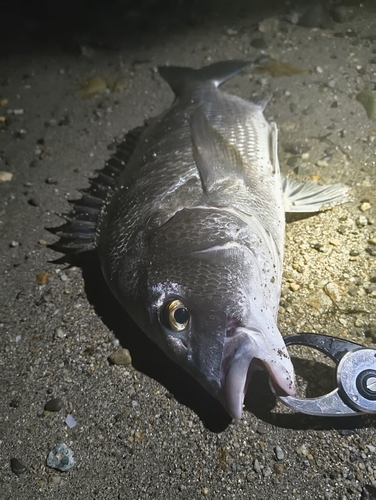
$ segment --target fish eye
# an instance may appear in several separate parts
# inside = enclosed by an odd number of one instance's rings
[[[190,318],[190,314],[188,310],[182,301],[178,299],[173,299],[165,304],[163,307],[161,317],[162,322],[166,327],[178,332],[183,331],[187,326],[189,322]]]

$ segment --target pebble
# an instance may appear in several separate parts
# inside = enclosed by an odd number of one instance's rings
[[[42,272],[42,273],[37,274],[37,281],[40,286],[47,285],[49,281],[50,273],[46,272]]]
[[[351,251],[350,249],[349,255],[352,256],[359,256],[360,252],[358,250],[352,249]]]
[[[12,180],[13,176],[12,172],[0,171],[0,183],[9,182]]]
[[[15,248],[19,246],[21,244],[17,241],[13,240],[9,245],[11,248]]]
[[[291,291],[295,292],[296,291],[300,289],[300,285],[296,283],[291,283],[289,287]]]
[[[352,287],[350,288],[349,288],[347,292],[349,296],[353,297],[357,296],[358,292],[357,288],[353,287]]]
[[[364,227],[368,225],[368,218],[366,216],[362,215],[358,217],[357,217],[355,221],[357,226],[360,227]]]
[[[307,305],[308,305],[314,309],[315,309],[321,313],[323,313],[329,308],[332,306],[332,302],[330,299],[323,290],[319,290],[316,292],[314,292],[310,294],[306,301]]]
[[[55,332],[55,333],[54,337],[58,339],[62,339],[66,337],[67,335],[65,331],[61,328],[57,328]]]
[[[58,184],[58,182],[55,178],[49,177],[45,180],[46,184],[50,185],[54,185]]]
[[[280,446],[276,445],[278,446],[275,446],[274,450],[277,460],[283,460],[284,458],[284,453]]]
[[[283,146],[284,151],[288,153],[290,153],[294,155],[301,155],[304,153],[308,152],[310,148],[309,147],[306,143],[302,142],[298,142],[294,143],[285,143]]]
[[[363,202],[359,207],[359,209],[363,212],[367,211],[371,209],[371,204],[368,202]]]
[[[61,126],[66,126],[70,124],[71,120],[69,116],[68,115],[64,116],[59,122],[58,125]]]
[[[64,404],[61,398],[54,398],[46,402],[44,409],[45,408],[46,411],[54,412],[58,412],[62,408]]]
[[[271,34],[275,34],[279,31],[280,23],[279,25],[279,20],[274,18],[267,18],[260,22],[258,26],[258,30],[263,33]]]
[[[376,296],[376,284],[371,284],[370,286],[364,287],[367,294],[368,295]]]
[[[366,112],[367,116],[370,120],[376,120],[376,91],[372,90],[362,90],[356,97],[357,101],[361,103],[363,106]]]
[[[300,158],[296,156],[293,156],[289,158],[286,163],[287,163],[288,166],[292,167],[296,167],[298,163]]]
[[[120,347],[110,355],[108,359],[112,364],[124,366],[130,365],[132,363],[132,359],[129,350],[121,347]]]
[[[370,255],[372,256],[376,256],[376,247],[372,246],[370,246],[366,248],[366,252]]]
[[[266,466],[265,468],[264,466],[263,472],[263,476],[265,477],[269,477],[273,473],[272,469],[268,466]]]
[[[320,252],[325,252],[323,244],[315,240],[311,242],[310,245],[312,248]]]
[[[329,147],[324,150],[325,155],[329,156],[333,156],[335,154],[336,150],[334,147]]]
[[[29,205],[36,207],[40,206],[39,205],[39,201],[34,197],[31,197],[28,201]]]
[[[10,464],[12,472],[18,476],[19,476],[27,471],[26,467],[16,458],[11,458],[10,460]]]
[[[294,168],[294,173],[296,173],[298,175],[309,175],[313,173],[312,169],[310,166],[306,165],[299,165]]]
[[[52,298],[52,294],[50,290],[46,290],[42,295],[38,301],[37,300],[37,304],[38,306],[42,304],[51,302]]]
[[[309,453],[307,446],[304,444],[300,444],[302,445],[297,446],[296,450],[299,455],[303,456],[307,456]]]
[[[376,343],[376,327],[370,327],[366,332],[366,336],[370,338],[371,338],[372,342]]]
[[[257,432],[262,435],[267,433],[268,431],[267,427],[265,425],[261,424],[260,423],[257,427],[256,432]]]
[[[64,443],[58,443],[50,452],[47,457],[47,466],[64,472],[70,470],[73,466],[75,462],[74,458],[74,454],[72,450]]]
[[[285,467],[283,463],[277,463],[276,465],[275,463],[274,470],[275,474],[282,474],[284,471]]]
[[[333,282],[328,282],[324,287],[324,291],[334,302],[338,302],[341,301],[342,295],[341,289],[339,288],[337,284]]]
[[[320,160],[316,162],[316,165],[319,167],[328,167],[329,164],[328,163],[326,160]]]
[[[253,470],[257,473],[261,473],[262,469],[261,465],[260,464],[258,459],[255,459],[253,465]]]

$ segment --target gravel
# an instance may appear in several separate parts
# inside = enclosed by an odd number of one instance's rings
[[[77,198],[110,154],[107,147],[126,132],[166,109],[174,101],[171,91],[154,70],[160,64],[200,66],[226,58],[256,58],[262,50],[251,46],[252,40],[264,38],[267,52],[276,62],[288,62],[304,72],[280,77],[248,71],[225,84],[225,89],[244,98],[273,96],[264,113],[279,126],[281,171],[300,181],[315,179],[323,183],[342,183],[351,187],[349,202],[306,219],[291,221],[287,227],[279,327],[284,334],[308,331],[339,336],[372,347],[376,341],[376,304],[372,285],[376,277],[375,240],[375,125],[356,96],[376,82],[375,66],[368,63],[374,57],[376,12],[374,2],[355,3],[336,15],[339,21],[330,28],[306,28],[287,21],[282,7],[266,2],[264,10],[252,11],[253,2],[217,2],[215,12],[194,2],[178,2],[181,12],[152,9],[152,16],[141,1],[126,13],[118,2],[102,4],[94,2],[90,12],[70,3],[52,16],[49,4],[39,10],[27,9],[29,19],[23,20],[15,5],[1,25],[0,51],[6,53],[0,68],[0,171],[8,173],[0,184],[0,487],[2,500],[59,499],[248,499],[360,499],[364,488],[376,487],[376,449],[375,418],[323,419],[297,415],[275,401],[264,374],[256,373],[247,396],[243,421],[232,423],[219,403],[162,354],[133,324],[107,289],[95,257],[84,255],[74,268],[54,261],[61,256],[46,246],[57,239],[44,229],[58,225],[69,208],[67,200]],[[320,353],[297,348],[293,351],[299,389],[310,396],[329,391],[334,371]],[[76,464],[66,473],[46,466],[46,457],[58,442],[73,450]],[[97,94],[77,95],[81,83],[92,81],[97,76],[105,83]],[[126,366],[112,365],[107,358],[118,349],[128,349],[132,362]],[[56,395],[65,403],[59,412],[44,411],[44,405]],[[286,164],[291,155],[299,158],[292,167]]]

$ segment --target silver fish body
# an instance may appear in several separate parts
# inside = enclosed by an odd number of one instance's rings
[[[214,64],[200,70],[185,68],[161,68],[160,73],[175,92],[176,98],[171,108],[158,117],[142,134],[132,155],[119,178],[116,188],[102,210],[97,233],[97,244],[103,271],[111,290],[140,327],[173,359],[201,383],[211,394],[219,399],[233,418],[241,418],[245,393],[254,369],[267,369],[274,387],[282,394],[294,394],[294,370],[276,322],[281,288],[286,203],[277,155],[277,129],[274,123],[268,124],[263,115],[263,107],[218,90],[219,85],[241,71],[247,63],[238,60]],[[299,206],[299,190],[288,186],[293,205]],[[322,196],[311,204],[316,210],[326,197]],[[334,191],[327,201],[343,196],[343,192]]]

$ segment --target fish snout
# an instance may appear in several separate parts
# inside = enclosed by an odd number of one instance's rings
[[[235,419],[241,419],[243,410],[244,399],[254,371],[263,370],[268,372],[271,383],[276,393],[280,395],[295,395],[295,376],[293,366],[282,337],[277,327],[268,328],[268,334],[264,334],[259,328],[237,328],[236,334],[231,336],[228,340],[224,353],[221,370],[221,388],[218,398],[231,416]]]

